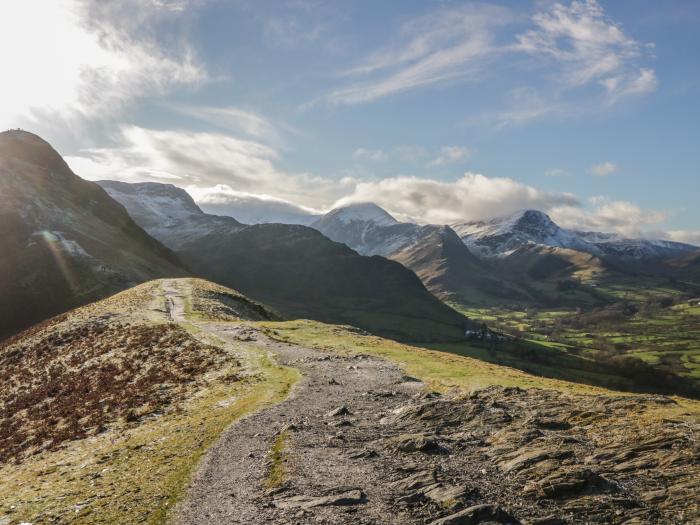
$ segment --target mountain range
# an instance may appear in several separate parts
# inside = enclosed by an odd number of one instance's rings
[[[398,261],[412,269],[433,293],[443,298],[465,303],[501,302],[506,301],[565,304],[580,301],[582,297],[561,292],[562,282],[581,284],[580,289],[588,292],[588,300],[602,301],[603,297],[594,288],[606,279],[619,279],[641,273],[666,277],[686,272],[694,254],[700,253],[700,248],[686,244],[661,240],[629,239],[612,234],[568,230],[560,227],[545,213],[535,210],[524,210],[508,216],[487,221],[458,223],[450,226],[426,225],[399,222],[384,210],[372,203],[359,203],[335,209],[310,224],[325,235],[366,255],[381,255]]]
[[[255,299],[275,307],[286,316],[310,318],[323,321],[349,324],[394,338],[420,340],[460,338],[470,322],[428,292],[416,275],[399,264],[381,257],[367,257],[360,255],[343,244],[332,241],[314,229],[302,225],[268,224],[245,225],[232,218],[204,213],[184,190],[171,185],[152,183],[132,184],[102,180],[99,184],[116,200],[125,206],[133,218],[152,235],[175,252],[195,274],[236,289]]]
[[[629,239],[611,234],[563,229],[542,211],[526,210],[499,219],[443,225],[425,225],[399,221],[374,203],[360,203],[337,208],[322,216],[305,215],[303,222],[313,221],[310,226],[267,222],[271,217],[253,203],[248,206],[260,224],[247,225],[229,216],[205,213],[186,191],[171,185],[155,183],[88,182],[75,175],[57,152],[38,136],[18,130],[0,134],[0,228],[2,248],[0,267],[5,277],[0,292],[12,300],[2,303],[0,337],[9,335],[32,323],[150,279],[194,274],[239,290],[275,308],[285,316],[354,325],[390,337],[415,340],[456,339],[474,324],[440,300],[466,305],[501,304],[576,306],[609,301],[600,285],[650,278],[662,283],[671,279],[697,287],[700,270],[700,248],[691,245],[661,240]],[[273,202],[276,218],[285,219],[280,208]]]

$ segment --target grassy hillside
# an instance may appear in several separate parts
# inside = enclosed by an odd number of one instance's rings
[[[125,209],[96,184],[82,179],[73,173],[58,153],[38,136],[22,131],[0,132],[0,276],[0,340],[46,318],[158,277],[189,275],[175,254],[151,237],[130,218]]]
[[[226,343],[203,329],[210,322],[262,330],[274,338],[332,353],[379,356],[401,365],[407,375],[423,380],[433,390],[465,394],[489,386],[554,389],[567,395],[590,395],[619,400],[619,393],[594,386],[538,376],[466,356],[407,345],[363,333],[355,328],[304,320],[278,321],[275,313],[234,291],[198,279],[176,280],[184,296],[185,320],[178,321],[163,281],[154,281],[38,325],[1,345],[0,356],[3,384],[11,386],[0,395],[0,437],[4,454],[0,461],[0,521],[43,523],[163,523],[186,487],[200,457],[233,421],[285,398],[299,376],[295,370],[278,366],[267,351],[245,338]],[[700,403],[676,397],[675,402],[652,403],[621,426],[627,434],[643,428],[648,433],[668,421],[697,423],[700,419]]]
[[[232,421],[284,398],[297,377],[296,371],[277,366],[265,352],[243,342],[236,346],[207,338],[192,325],[170,324],[161,281],[151,282],[40,324],[0,345],[0,367],[4,387],[0,393],[0,521],[81,524],[106,523],[163,523],[167,513],[183,492],[201,455]],[[272,313],[232,291],[198,280],[187,280],[192,289],[190,304],[203,316],[232,321],[276,318]]]

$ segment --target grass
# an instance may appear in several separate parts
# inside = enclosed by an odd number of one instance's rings
[[[288,322],[256,323],[271,336],[279,340],[321,350],[344,354],[370,354],[388,359],[400,365],[408,375],[418,377],[425,381],[430,389],[438,391],[445,391],[456,388],[467,392],[493,385],[550,388],[562,391],[584,393],[594,393],[607,392],[606,390],[587,385],[567,382],[528,374],[514,368],[496,365],[468,356],[403,344],[390,340],[358,333],[350,327],[324,324],[306,320],[286,321]]]
[[[590,358],[601,352],[611,355],[635,357],[649,364],[693,380],[700,381],[700,307],[681,302],[677,296],[669,295],[672,291],[662,288],[653,288],[645,291],[628,290],[624,296],[644,301],[670,299],[678,303],[669,307],[660,307],[648,302],[640,303],[639,312],[607,319],[585,311],[569,310],[544,310],[532,308],[517,310],[501,308],[474,308],[455,306],[464,314],[475,320],[482,320],[498,330],[520,336],[544,346]]]
[[[184,492],[201,457],[231,423],[238,419],[284,399],[299,377],[298,371],[277,365],[264,348],[245,342],[227,344],[200,328],[199,321],[209,319],[209,311],[200,312],[201,296],[193,301],[191,290],[209,286],[202,281],[188,280],[178,282],[188,299],[190,317],[179,326],[203,344],[214,346],[234,357],[227,365],[205,375],[206,380],[180,403],[177,410],[150,414],[136,422],[119,421],[110,425],[107,431],[63,443],[55,450],[39,450],[20,463],[8,462],[0,465],[0,521],[8,516],[15,522],[164,524]],[[275,338],[324,351],[342,354],[370,354],[396,362],[408,375],[421,378],[431,390],[468,392],[493,385],[529,388],[548,388],[572,394],[612,396],[620,393],[593,386],[534,375],[509,367],[485,362],[487,349],[465,344],[451,353],[411,345],[364,334],[355,328],[300,320],[283,322],[267,321],[244,321],[262,329]],[[135,322],[132,316],[137,313],[146,324],[163,323],[164,307],[158,283],[151,283],[78,311],[74,315],[96,316],[113,315],[120,322]],[[641,415],[630,424],[641,425],[666,419],[700,417],[700,402],[677,398],[678,405],[661,407]],[[289,437],[283,433],[271,445],[268,487],[277,486],[285,480],[285,450]],[[552,322],[563,315],[559,312],[514,315],[514,323]],[[566,354],[574,344],[550,341],[546,346],[556,353]],[[678,308],[678,315],[698,315],[692,309]],[[619,332],[609,331],[607,337],[617,337]],[[493,317],[503,317],[501,312],[492,312]],[[215,308],[217,318],[223,313]]]
[[[289,438],[289,430],[284,430],[277,435],[269,453],[270,468],[265,485],[267,489],[273,489],[277,488],[283,484],[287,475],[285,463],[286,463],[286,456],[285,452]]]
[[[218,382],[200,393],[181,413],[164,416],[132,428],[126,427],[84,440],[74,441],[58,451],[39,454],[19,465],[7,464],[1,468],[0,512],[5,511],[13,520],[30,522],[49,521],[55,516],[75,524],[102,523],[164,523],[168,512],[182,495],[201,456],[233,421],[284,399],[297,377],[296,372],[271,363],[265,352],[249,348],[250,356],[261,376],[247,381]],[[14,512],[8,513],[10,506],[15,506]],[[228,370],[229,374],[236,374],[238,370]]]
[[[0,522],[5,516],[16,522],[42,523],[49,522],[80,524],[107,523],[131,524],[136,523],[161,524],[167,521],[170,511],[182,496],[201,457],[231,423],[238,419],[284,399],[299,376],[296,370],[277,365],[264,349],[249,343],[226,344],[187,322],[179,325],[205,345],[211,345],[232,356],[227,365],[208,373],[204,382],[172,411],[150,415],[132,423],[122,420],[110,424],[106,431],[81,439],[67,440],[54,450],[39,450],[19,463],[9,462],[0,465]],[[119,307],[143,314],[149,323],[158,322],[163,313],[163,301],[152,295],[160,289],[158,284],[149,283],[117,298]],[[113,298],[106,304],[97,303],[75,315],[101,315],[108,311],[117,312],[117,304]],[[156,309],[146,311],[149,304]]]

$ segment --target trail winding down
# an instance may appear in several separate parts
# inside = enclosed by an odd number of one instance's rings
[[[466,395],[449,396],[428,392],[421,381],[407,376],[396,364],[373,356],[332,354],[274,340],[255,327],[242,323],[200,321],[186,316],[187,283],[174,280],[165,282],[166,315],[174,322],[184,323],[231,346],[253,348],[269,362],[296,369],[302,375],[283,401],[258,411],[232,424],[202,458],[185,496],[170,516],[176,525],[232,524],[418,524],[449,525],[485,523],[547,525],[570,523],[690,523],[699,515],[696,495],[700,470],[696,428],[674,424],[631,439],[625,419],[674,402],[658,396],[577,396],[549,390],[492,387]]]

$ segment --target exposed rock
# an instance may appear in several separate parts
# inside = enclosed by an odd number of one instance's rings
[[[442,451],[438,441],[434,436],[422,434],[404,434],[388,439],[386,443],[387,448],[395,449],[402,452],[411,453],[415,452],[434,453]]]
[[[520,522],[497,505],[484,504],[470,507],[449,516],[434,521],[429,525],[476,525],[489,523],[507,525],[519,525]]]
[[[596,473],[587,469],[573,470],[562,472],[558,472],[530,485],[526,486],[525,491],[530,492],[536,491],[539,496],[545,498],[563,498],[578,494],[584,493],[610,491],[616,491],[618,487],[615,483],[610,481]]]
[[[335,417],[339,416],[350,415],[351,413],[349,409],[345,406],[341,406],[334,409],[326,414],[326,417]]]
[[[303,495],[295,496],[288,498],[277,500],[274,503],[278,508],[287,509],[297,508],[308,509],[316,507],[331,506],[343,506],[360,504],[365,502],[366,498],[365,493],[358,489],[355,489],[328,496],[316,497]]]

